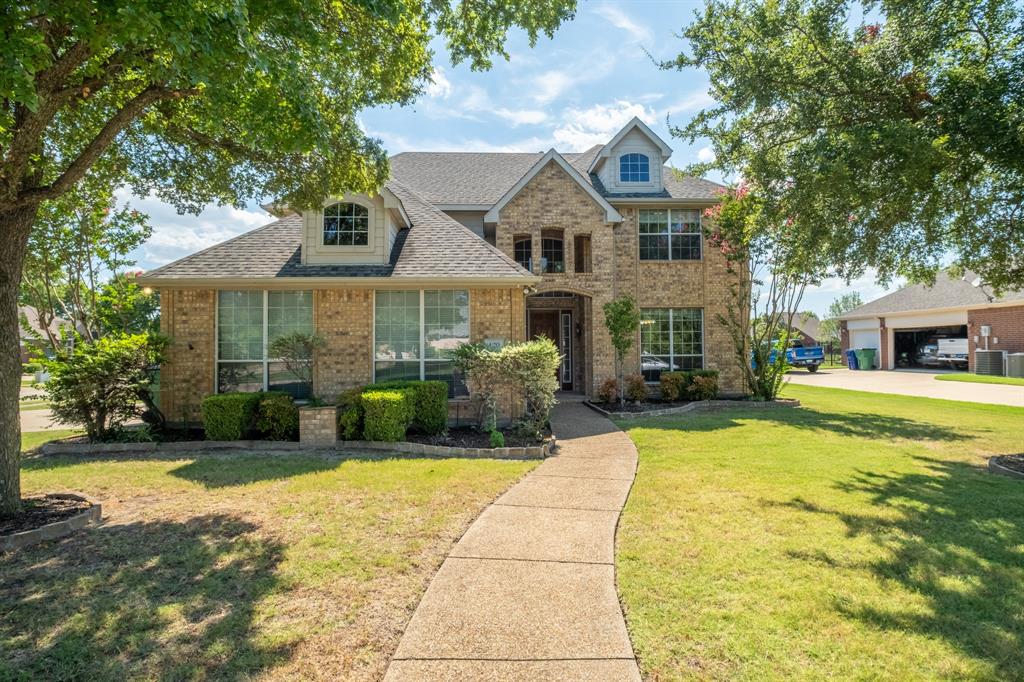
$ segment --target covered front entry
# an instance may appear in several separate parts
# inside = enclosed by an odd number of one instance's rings
[[[590,297],[565,291],[550,291],[527,296],[527,336],[531,339],[543,336],[555,342],[562,356],[558,377],[561,390],[586,393],[590,392],[588,367],[590,362],[586,349],[590,347]]]

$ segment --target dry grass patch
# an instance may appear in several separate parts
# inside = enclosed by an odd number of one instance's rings
[[[526,462],[393,459],[348,459],[312,456],[227,455],[197,459],[139,458],[110,459],[36,458],[25,462],[23,483],[26,493],[72,488],[102,499],[105,521],[102,527],[0,559],[0,679],[379,679],[422,592],[452,544],[485,505],[535,465]]]

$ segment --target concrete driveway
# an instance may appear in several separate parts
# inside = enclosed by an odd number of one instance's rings
[[[787,375],[792,384],[817,386],[883,393],[1024,407],[1024,386],[1016,386],[944,381],[936,380],[936,376],[944,372],[912,370],[880,371],[853,371],[846,369],[821,369],[816,373],[812,374],[803,370],[793,370]]]

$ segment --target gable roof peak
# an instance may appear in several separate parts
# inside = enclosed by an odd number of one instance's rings
[[[635,129],[640,132],[659,148],[661,155],[661,165],[665,163],[672,154],[672,150],[665,141],[661,138],[646,124],[639,117],[635,116],[617,132],[609,142],[604,145],[594,158],[588,169],[588,173],[593,173],[604,160],[610,157],[612,151],[625,136]]]

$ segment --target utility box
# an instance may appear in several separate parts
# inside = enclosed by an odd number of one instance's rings
[[[1004,351],[988,350],[979,350],[975,350],[975,371],[977,375],[1000,376],[1004,376]]]
[[[1013,377],[1024,378],[1024,353],[1012,353],[1007,356],[1007,376]]]

